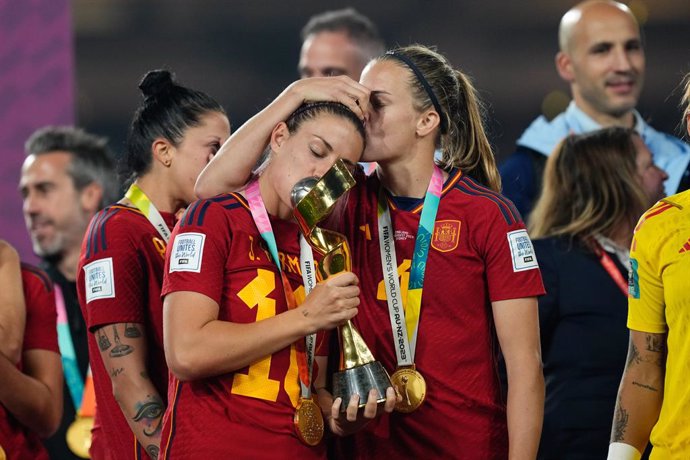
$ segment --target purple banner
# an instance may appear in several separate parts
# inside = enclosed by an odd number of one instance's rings
[[[69,0],[0,0],[0,156],[1,160],[0,177],[0,238],[6,239],[17,248],[24,261],[35,261],[23,219],[21,197],[17,189],[21,166],[24,159],[24,142],[33,131],[45,125],[70,125],[75,123],[74,78],[74,42],[71,24],[70,4]]]

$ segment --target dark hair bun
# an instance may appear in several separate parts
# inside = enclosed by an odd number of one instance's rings
[[[168,93],[174,87],[173,74],[167,70],[152,70],[145,75],[138,86],[142,93],[147,99],[152,98]]]

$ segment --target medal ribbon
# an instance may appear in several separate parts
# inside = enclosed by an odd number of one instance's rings
[[[170,238],[171,233],[165,221],[157,209],[143,191],[134,182],[129,188],[125,194],[125,197],[131,201],[147,218],[158,232],[166,243],[168,243]]]
[[[96,402],[95,391],[91,368],[89,366],[85,382],[84,389],[84,394],[81,406],[77,412],[79,417],[94,417],[96,409]]]
[[[77,362],[75,350],[71,333],[69,326],[64,297],[59,284],[54,284],[54,289],[57,313],[57,322],[58,342],[65,380],[76,411],[79,411],[83,401],[84,393],[84,381],[81,376]]]
[[[421,306],[424,279],[430,244],[443,186],[443,173],[435,164],[433,172],[424,200],[417,233],[411,267],[406,302],[402,305],[402,295],[397,270],[397,260],[395,246],[394,230],[383,186],[379,188],[378,205],[378,224],[381,261],[390,320],[394,338],[394,346],[399,366],[413,365]]]
[[[599,261],[602,266],[613,280],[626,297],[628,297],[628,284],[607,252],[603,248],[599,243],[594,243],[598,245],[597,246]]]
[[[286,275],[281,269],[275,236],[263,201],[260,192],[259,184],[256,179],[248,185],[245,192],[252,216],[262,238],[266,243],[280,274],[287,304],[290,310],[298,306],[292,289]],[[311,398],[311,385],[312,365],[314,357],[314,337],[308,337],[303,341],[298,339],[295,343],[301,390],[301,398]],[[300,263],[302,267],[303,279],[308,272],[314,277],[314,270],[307,270],[304,264],[313,268],[314,264],[313,254],[309,245],[305,242],[300,241]],[[316,278],[308,278],[305,284],[306,293],[310,292]]]

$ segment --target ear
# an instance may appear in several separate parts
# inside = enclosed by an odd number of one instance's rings
[[[556,68],[561,78],[566,81],[570,83],[574,82],[574,74],[571,57],[563,51],[561,51],[556,54],[555,61]]]
[[[688,132],[689,137],[690,135],[690,111],[686,116],[686,128]]]
[[[174,155],[173,154],[174,146],[167,140],[163,138],[158,138],[153,141],[152,146],[152,152],[154,160],[160,162],[163,166],[168,167],[172,164],[173,159]]]
[[[92,215],[96,213],[100,208],[101,201],[103,197],[103,187],[96,182],[92,182],[81,190],[80,195],[80,204],[83,210]]]
[[[290,135],[288,128],[285,122],[279,122],[274,128],[271,134],[270,142],[271,152],[278,152],[281,148],[287,139],[289,139]]]
[[[428,109],[422,113],[418,119],[416,127],[416,133],[418,137],[423,137],[429,134],[438,126],[440,126],[440,116],[435,109]]]

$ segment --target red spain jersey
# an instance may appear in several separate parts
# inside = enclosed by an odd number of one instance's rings
[[[542,295],[544,290],[532,246],[519,215],[510,201],[455,170],[445,182],[432,235],[424,281],[416,349],[414,360],[427,385],[426,401],[416,411],[406,414],[397,412],[380,417],[353,436],[339,440],[344,458],[507,458],[508,439],[505,402],[501,396],[497,366],[499,349],[493,322],[491,302]],[[377,197],[380,184],[375,174],[354,189],[348,203],[345,227],[352,248],[355,271],[359,276],[362,304],[354,322],[376,358],[392,373],[397,365],[382,273],[377,218]],[[406,299],[411,263],[423,200],[396,200],[386,193],[393,225],[402,298]]]
[[[121,205],[111,205],[94,216],[83,241],[78,271],[77,287],[80,306],[90,333],[88,337],[89,352],[97,404],[91,451],[92,457],[100,459],[121,459],[146,457],[145,451],[138,443],[113,395],[110,377],[101,357],[94,331],[109,324],[122,323],[142,324],[146,332],[147,344],[147,370],[162,399],[166,401],[167,379],[167,368],[163,351],[162,304],[160,297],[166,244],[149,220],[137,209]],[[174,223],[174,214],[160,213],[171,229]]]
[[[293,425],[293,418],[300,391],[295,349],[292,345],[234,372],[193,381],[181,382],[171,376],[169,391],[169,405],[164,421],[161,457],[169,459],[251,458],[256,459],[292,458],[301,459],[326,457],[324,444],[311,448],[298,440]],[[218,320],[238,323],[251,323],[283,313],[288,309],[280,275],[252,218],[246,201],[240,195],[228,194],[192,204],[174,230],[167,257],[163,295],[178,291],[190,291],[203,294],[219,304]],[[296,223],[270,218],[277,243],[281,267],[286,274],[299,302],[304,296],[299,260],[298,228]],[[323,336],[317,339],[317,355],[326,353]]]
[[[47,275],[39,269],[29,265],[22,264],[21,272],[26,308],[26,322],[23,345],[23,352],[31,350],[44,350],[59,353],[57,338],[57,318],[54,295],[52,285]],[[48,460],[48,455],[38,435],[27,428],[18,421],[0,403],[0,446],[9,460]],[[21,361],[17,368],[22,369]]]

